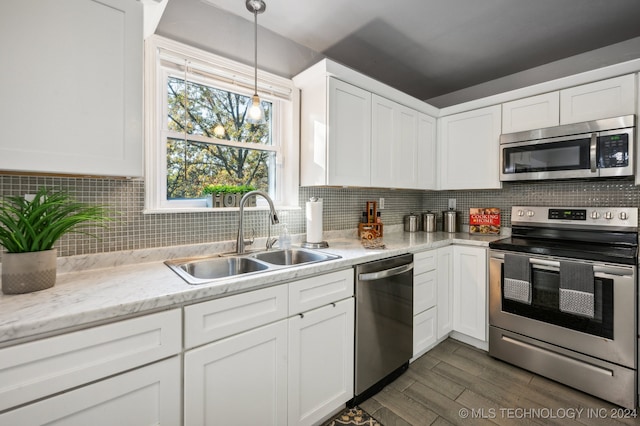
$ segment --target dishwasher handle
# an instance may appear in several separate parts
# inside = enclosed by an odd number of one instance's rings
[[[413,270],[414,266],[413,262],[393,268],[376,272],[359,274],[357,278],[361,281],[372,281],[381,279],[401,274]]]

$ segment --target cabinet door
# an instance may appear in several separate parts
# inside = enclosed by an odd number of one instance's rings
[[[437,341],[437,308],[435,306],[415,316],[414,315],[413,334],[413,356],[414,358],[420,355]]]
[[[0,170],[139,177],[143,175],[142,86],[143,21],[141,3],[128,0],[59,0],[54,2],[43,0],[8,0],[1,3],[0,14],[7,16],[0,28],[0,49],[3,53],[3,64],[0,68],[0,88],[4,101],[0,103],[0,115],[3,119],[3,136],[0,140]],[[16,33],[29,36],[15,37]]]
[[[478,247],[462,246],[453,246],[453,254],[453,329],[459,332],[482,341],[486,341],[487,315],[487,285],[486,249]]]
[[[372,99],[372,141],[371,162],[372,166],[371,181],[371,186],[376,187],[405,188],[416,188],[418,184],[418,112],[388,99],[373,94]]]
[[[395,187],[394,173],[396,166],[397,156],[394,151],[399,123],[398,105],[394,102],[374,94],[372,97],[372,129],[371,162],[373,172],[371,178],[371,186],[378,187]]]
[[[502,104],[502,133],[510,133],[542,128],[556,126],[558,125],[560,120],[559,105],[559,92],[555,91]]]
[[[499,137],[501,133],[501,105],[496,105],[489,107],[444,117],[439,120],[439,135],[438,146],[440,150],[440,188],[453,190],[466,189],[481,189],[500,188],[499,173]]]
[[[313,310],[289,319],[289,354],[288,381],[289,403],[289,425],[312,425],[333,412],[353,397],[354,373],[354,299],[350,298],[337,303]]]
[[[286,424],[287,400],[287,319],[221,340],[211,344],[186,352],[184,356],[184,422],[185,426],[196,425],[243,425],[256,424],[277,426]]]
[[[437,268],[437,330],[437,338],[439,339],[447,335],[453,328],[453,314],[452,310],[453,298],[453,289],[451,279],[453,264],[453,248],[451,246],[438,249]]]
[[[635,75],[626,75],[619,77],[600,81],[571,88],[560,91],[560,124],[567,124],[631,114],[635,114]]]
[[[95,426],[130,425],[180,425],[181,404],[180,357],[176,356],[172,358],[82,387],[0,414],[0,424],[25,426],[51,424],[66,426],[88,425]]]
[[[371,139],[371,93],[357,87],[329,77],[328,110],[328,179],[327,185],[369,186],[371,173],[370,163]]]
[[[420,113],[418,117],[417,172],[417,189],[423,189],[432,190],[436,189],[437,181],[436,164],[437,160],[436,153],[436,119],[425,114]]]

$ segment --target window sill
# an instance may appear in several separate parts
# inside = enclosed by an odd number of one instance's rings
[[[239,207],[189,207],[187,208],[173,208],[151,209],[144,209],[142,214],[154,214],[177,213],[220,213],[239,212]],[[276,206],[276,211],[294,211],[301,210],[301,206]],[[256,207],[245,207],[243,211],[269,211],[269,206],[258,206]]]

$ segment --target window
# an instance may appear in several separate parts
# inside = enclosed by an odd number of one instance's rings
[[[264,125],[251,125],[245,121],[246,105],[253,92],[253,68],[156,36],[147,39],[145,84],[146,150],[146,212],[196,211],[207,207],[202,190],[207,184],[238,185],[249,185],[269,193],[279,207],[297,206],[298,173],[297,169],[298,149],[294,134],[298,96],[290,80],[259,72],[258,89],[267,119]]]

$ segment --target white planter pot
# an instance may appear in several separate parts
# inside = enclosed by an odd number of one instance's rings
[[[18,253],[4,253],[2,256],[2,292],[6,294],[19,294],[32,292],[50,288],[55,284],[57,271],[57,249],[36,252]]]

